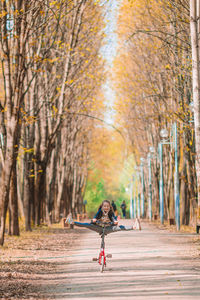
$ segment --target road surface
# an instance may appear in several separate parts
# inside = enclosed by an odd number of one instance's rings
[[[46,294],[47,297],[57,299],[112,299],[116,300],[129,299],[200,299],[200,259],[197,247],[194,243],[196,234],[171,232],[157,228],[147,223],[142,223],[142,231],[126,231],[113,233],[106,237],[106,252],[112,254],[114,258],[108,259],[108,263],[105,273],[100,273],[98,264],[91,259],[97,256],[100,244],[100,238],[97,233],[84,229],[81,231],[80,240],[76,242],[76,246],[68,253],[66,258],[60,264],[60,268]],[[121,224],[130,224],[130,220],[122,220]]]

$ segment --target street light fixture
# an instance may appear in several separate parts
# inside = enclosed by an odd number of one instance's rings
[[[164,222],[164,190],[163,173],[163,144],[170,144],[170,143],[168,139],[168,132],[166,129],[162,129],[160,132],[161,141],[158,146],[159,147],[158,152],[159,150],[160,164],[160,173],[159,190],[160,208],[160,216],[161,224],[165,223]]]
[[[160,207],[160,216],[161,224],[165,223],[164,222],[164,190],[163,173],[163,144],[169,144],[168,137],[168,131],[166,129],[162,129],[160,132],[161,142],[160,142],[158,147],[159,147],[158,151],[159,149],[160,163],[160,174],[159,189]]]
[[[189,109],[192,115],[191,118],[192,119],[188,122],[190,123],[194,123],[194,102],[191,102],[189,105]]]
[[[149,146],[149,151],[152,155],[153,154],[155,153],[155,148],[152,146],[150,148]]]
[[[190,110],[193,114],[194,112],[194,102],[190,102],[189,107]]]
[[[162,129],[160,132],[160,135],[163,140],[166,140],[168,137],[168,131],[166,129]]]

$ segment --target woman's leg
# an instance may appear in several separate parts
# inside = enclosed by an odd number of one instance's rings
[[[133,230],[133,226],[128,226],[119,225],[115,226],[112,226],[106,227],[105,233],[108,234],[113,232],[124,231]]]
[[[99,226],[95,224],[89,223],[74,222],[74,224],[75,226],[87,228],[94,231],[99,233],[100,235],[103,231],[102,227]]]

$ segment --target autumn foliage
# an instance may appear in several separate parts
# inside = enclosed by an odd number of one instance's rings
[[[88,159],[88,144],[92,136],[94,117],[99,114],[102,108],[101,100],[98,96],[101,84],[104,80],[104,64],[99,52],[104,36],[103,30],[102,11],[97,1],[76,0],[72,1],[32,1],[1,1],[0,7],[1,17],[0,21],[1,31],[0,49],[2,66],[1,73],[2,82],[1,87],[1,147],[1,192],[0,197],[1,211],[0,243],[3,244],[4,238],[6,214],[9,206],[10,234],[19,234],[18,213],[18,205],[20,210],[20,216],[25,218],[25,224],[26,230],[31,230],[31,224],[49,223],[60,220],[60,214],[66,215],[69,211],[76,213],[82,210],[82,199],[86,183]]]
[[[115,107],[118,112],[117,120],[121,125],[129,140],[138,165],[141,157],[146,159],[149,152],[149,148],[153,146],[155,150],[152,161],[153,183],[153,214],[159,214],[159,176],[160,164],[157,152],[158,146],[161,140],[159,131],[165,127],[169,133],[169,142],[173,144],[174,138],[172,134],[172,124],[176,121],[178,128],[180,195],[181,199],[181,220],[182,224],[194,223],[196,219],[197,195],[195,165],[195,153],[194,130],[190,105],[192,101],[192,73],[189,8],[189,1],[132,1],[124,0],[121,5],[118,23],[118,31],[120,44],[118,54],[115,60],[113,80],[117,91],[118,99]],[[165,219],[174,218],[174,148],[168,144],[163,147],[164,154],[163,159],[164,177]],[[146,161],[145,173],[146,189],[146,202],[148,198],[148,170]]]

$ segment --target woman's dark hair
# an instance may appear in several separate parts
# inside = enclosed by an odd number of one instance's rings
[[[104,203],[108,203],[110,206],[110,211],[114,212],[113,211],[113,209],[111,204],[109,200],[105,199],[105,201],[104,199],[99,207],[99,209],[101,209]]]

